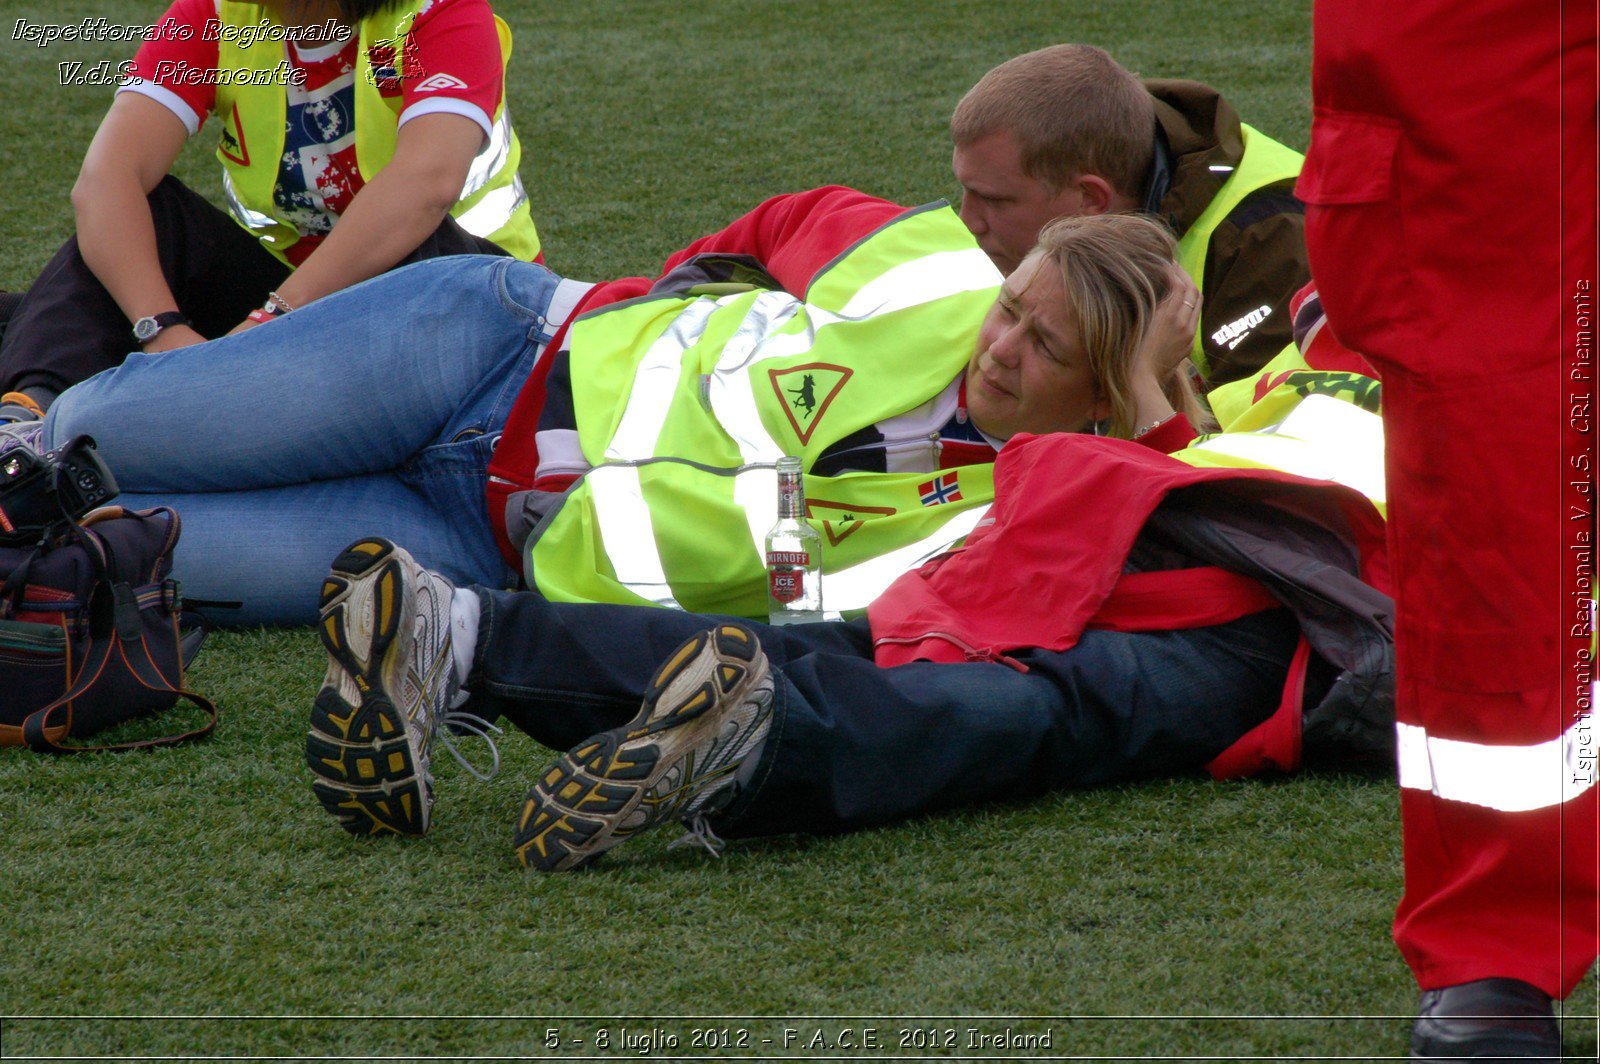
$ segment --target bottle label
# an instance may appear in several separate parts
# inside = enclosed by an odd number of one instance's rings
[[[800,570],[770,570],[769,575],[769,591],[772,598],[779,603],[787,604],[800,598],[804,592],[804,572]]]
[[[803,551],[769,551],[767,555],[767,564],[769,568],[776,565],[789,565],[809,567],[810,563],[810,553]]]

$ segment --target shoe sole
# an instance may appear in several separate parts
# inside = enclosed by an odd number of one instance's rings
[[[413,623],[410,598],[403,594],[405,574],[393,544],[379,538],[352,543],[334,562],[321,591],[319,635],[330,656],[329,669],[311,710],[305,760],[317,779],[312,787],[323,807],[347,831],[355,835],[393,834],[420,835],[428,829],[431,787],[419,774],[405,715],[387,690],[383,677],[398,635]],[[347,609],[357,582],[371,582],[370,617],[353,618]],[[352,685],[360,693],[355,706],[341,693]]]
[[[738,705],[771,684],[770,669],[753,635],[737,626],[725,625],[696,635],[670,655],[651,683],[638,714],[625,726],[595,735],[561,757],[527,793],[513,846],[522,865],[545,872],[574,871],[638,832],[673,816],[703,791],[732,772],[737,762],[693,780],[693,787],[671,786],[670,776],[681,768],[687,778],[686,757],[706,739],[709,711],[720,705]],[[698,659],[708,642],[715,638],[720,661],[705,681],[670,703],[660,701],[674,680]],[[669,787],[646,806],[646,800],[665,779]]]

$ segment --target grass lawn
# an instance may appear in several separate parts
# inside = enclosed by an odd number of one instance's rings
[[[222,707],[224,721],[208,744],[131,756],[51,760],[12,750],[0,757],[0,1015],[0,1055],[7,1057],[369,1057],[760,1056],[1047,1056],[1077,1059],[1384,1059],[1404,1056],[1415,988],[1388,935],[1401,881],[1397,792],[1389,780],[1331,775],[1238,785],[1190,778],[972,809],[857,836],[734,845],[721,860],[667,847],[671,830],[632,843],[589,874],[542,878],[521,872],[510,851],[513,810],[548,754],[520,735],[507,737],[502,776],[479,784],[444,759],[434,832],[409,844],[347,837],[317,807],[301,757],[307,710],[322,671],[321,649],[307,631],[250,631],[215,637],[191,680]],[[791,2],[542,4],[496,0],[517,36],[510,88],[535,214],[552,268],[580,279],[651,271],[665,254],[775,192],[839,181],[909,203],[951,194],[945,119],[965,88],[996,61],[1059,39],[1094,41],[1146,76],[1190,76],[1220,87],[1250,122],[1303,150],[1309,123],[1309,0],[1231,0],[1182,8],[1149,0],[1024,4]],[[6,0],[0,24],[0,78],[12,100],[0,113],[0,287],[23,287],[72,227],[68,190],[110,90],[59,85],[57,63],[126,58],[129,43],[30,44],[13,38],[15,20],[152,22],[161,0]],[[1593,977],[1568,1004],[1567,1046],[1595,1057]],[[193,187],[217,193],[210,126],[177,166]],[[1051,1038],[1033,1049],[971,1042],[1007,1029]]]

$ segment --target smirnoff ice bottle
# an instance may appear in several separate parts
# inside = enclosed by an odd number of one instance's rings
[[[778,460],[778,521],[766,536],[765,551],[769,593],[769,622],[774,625],[815,622],[823,620],[821,585],[821,537],[806,519],[800,458],[786,455]]]

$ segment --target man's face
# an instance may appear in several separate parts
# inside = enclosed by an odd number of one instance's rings
[[[1080,340],[1074,317],[1066,301],[1057,266],[1036,257],[1027,261],[1009,276],[980,328],[977,347],[966,371],[967,413],[975,425],[994,438],[1007,439],[1019,432],[1041,433],[1082,430],[1093,420],[1106,415],[1096,382]]]
[[[1013,133],[1003,130],[954,147],[952,164],[955,176],[963,189],[959,214],[982,248],[1003,273],[1011,273],[1033,247],[1041,228],[1056,217],[1083,213],[1082,192],[1072,183],[1054,191],[1043,181],[1023,173],[1020,147]]]

